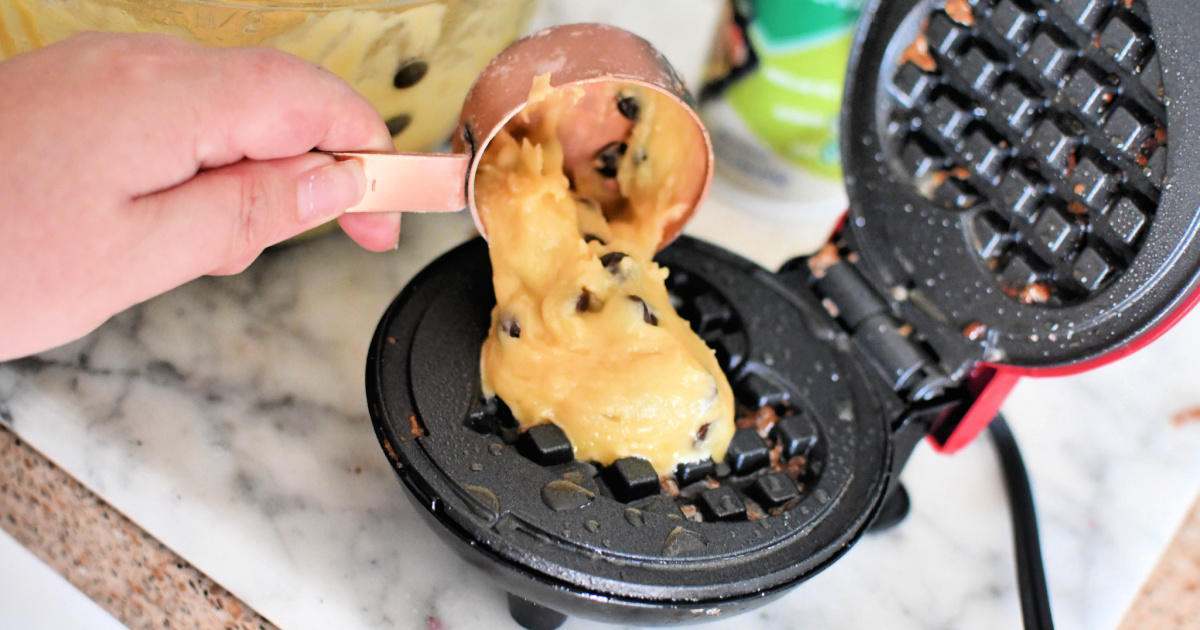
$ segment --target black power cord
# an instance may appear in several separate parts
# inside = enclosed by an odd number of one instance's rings
[[[988,429],[1000,459],[1002,472],[1011,509],[1017,579],[1025,630],[1052,630],[1053,626],[1033,498],[1028,476],[1019,449],[1012,433],[1003,416],[998,414],[990,424]]]

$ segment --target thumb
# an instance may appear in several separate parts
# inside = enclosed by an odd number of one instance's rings
[[[236,272],[250,264],[263,249],[337,217],[361,199],[365,191],[366,179],[361,165],[354,160],[338,161],[328,155],[310,153],[299,156],[265,161],[247,160],[201,173],[179,186],[140,198],[136,203],[158,223],[155,239],[163,254],[158,260],[170,260],[180,283],[205,274]]]

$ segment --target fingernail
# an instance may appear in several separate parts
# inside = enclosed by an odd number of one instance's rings
[[[301,223],[310,223],[332,218],[339,215],[362,199],[366,186],[365,173],[361,164],[353,159],[336,162],[313,170],[300,176],[297,195],[298,201],[298,216]]]

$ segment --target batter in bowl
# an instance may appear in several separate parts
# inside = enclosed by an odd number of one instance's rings
[[[319,64],[345,79],[375,106],[386,121],[398,151],[423,151],[445,140],[453,128],[463,100],[472,82],[488,61],[522,33],[538,0],[330,0],[316,4],[289,0],[173,0],[162,2],[135,0],[0,0],[0,60],[59,41],[75,33],[89,30],[166,33],[195,43],[225,46],[263,46],[281,49]]]

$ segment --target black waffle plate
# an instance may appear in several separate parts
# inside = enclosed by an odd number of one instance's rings
[[[368,361],[368,387],[372,415],[385,451],[418,503],[467,558],[500,576],[504,589],[563,612],[615,621],[662,623],[708,618],[759,605],[826,566],[863,533],[887,486],[892,446],[887,424],[865,373],[846,348],[811,332],[828,326],[819,307],[806,310],[764,270],[723,251],[683,237],[658,257],[672,271],[669,287],[681,313],[713,345],[746,414],[760,412],[760,423],[745,418],[724,461],[684,465],[662,481],[643,459],[620,460],[607,467],[574,460],[564,434],[550,424],[520,433],[501,402],[480,394],[479,351],[490,321],[491,272],[485,243],[479,239],[460,246],[429,266],[403,291],[381,321]]]

